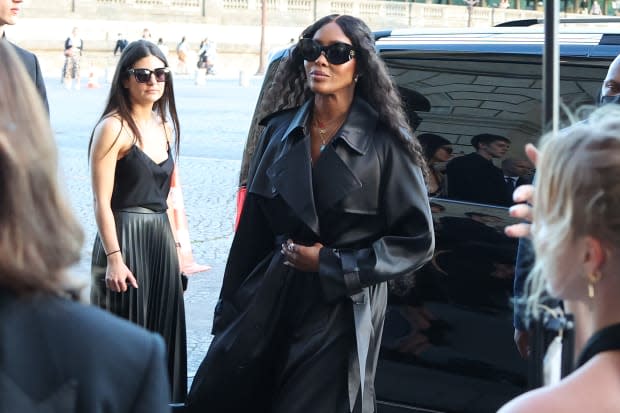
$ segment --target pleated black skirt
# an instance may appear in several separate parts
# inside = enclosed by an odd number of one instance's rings
[[[145,208],[131,208],[114,212],[119,244],[125,263],[137,280],[138,288],[129,287],[125,293],[116,293],[108,289],[105,283],[105,276],[107,260],[99,235],[95,239],[92,258],[92,270],[91,303],[133,322],[151,331],[159,333],[165,340],[167,347],[169,380],[171,384],[171,402],[184,402],[187,391],[187,360],[185,316],[183,294],[177,252],[169,221],[166,212],[155,212]]]

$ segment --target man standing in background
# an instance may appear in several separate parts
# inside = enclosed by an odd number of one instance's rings
[[[114,50],[113,53],[115,57],[119,52],[121,55],[125,48],[128,44],[128,40],[121,34],[123,33],[118,33],[118,35]]]
[[[39,63],[36,55],[10,42],[18,56],[22,60],[42,99],[45,107],[49,113],[46,90]],[[20,6],[24,0],[0,0],[0,41],[7,41],[5,34],[5,26],[16,24],[18,15],[20,10]]]

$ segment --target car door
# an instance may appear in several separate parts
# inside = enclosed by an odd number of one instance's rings
[[[519,356],[513,341],[513,319],[512,290],[517,242],[504,235],[503,228],[512,222],[505,205],[481,203],[465,199],[452,199],[446,195],[430,198],[436,234],[436,250],[431,262],[411,277],[390,282],[390,294],[376,383],[379,412],[407,412],[419,409],[445,412],[474,413],[490,413],[528,388],[528,363]],[[401,44],[398,50],[385,50],[382,55],[407,103],[406,107],[417,134],[428,133],[439,135],[451,142],[454,158],[476,152],[471,143],[472,137],[485,133],[510,138],[510,148],[504,156],[490,161],[500,172],[503,159],[524,157],[523,148],[526,142],[537,142],[542,130],[541,119],[541,56],[535,47],[507,48],[496,45],[483,47],[478,51],[459,52],[454,45],[406,48]],[[565,124],[572,115],[580,116],[578,108],[595,103],[610,57],[590,58],[583,47],[564,51],[561,72],[561,95],[564,108],[569,111],[562,116]],[[464,170],[466,174],[477,175],[473,170]]]

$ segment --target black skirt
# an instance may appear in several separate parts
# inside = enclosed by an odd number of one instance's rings
[[[91,275],[92,273],[91,303],[160,335],[164,338],[167,347],[169,379],[171,384],[171,402],[184,402],[187,391],[187,360],[185,316],[182,285],[176,247],[166,212],[155,212],[145,208],[136,207],[114,212],[118,239],[124,262],[137,280],[138,289],[131,287],[124,293],[113,292],[106,287],[105,278],[107,259],[98,233],[93,248]]]

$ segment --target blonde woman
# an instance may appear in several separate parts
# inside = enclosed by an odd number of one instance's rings
[[[0,412],[44,411],[49,412],[126,412],[159,413],[168,412],[168,386],[165,370],[164,342],[161,338],[96,308],[75,302],[80,290],[65,271],[78,261],[83,240],[83,233],[59,187],[56,147],[45,109],[32,81],[10,44],[0,41],[0,170],[1,193],[10,195],[0,197]]]
[[[577,329],[587,335],[587,341],[578,358],[576,370],[557,384],[526,393],[503,407],[500,413],[551,412],[617,412],[620,405],[620,315],[620,198],[620,107],[609,105],[596,111],[587,123],[578,124],[556,136],[546,136],[541,144],[538,163],[536,190],[531,186],[520,187],[515,193],[515,200],[533,200],[533,209],[524,204],[511,208],[512,215],[534,220],[531,229],[537,260],[531,275],[528,308],[535,316],[538,311],[537,303],[544,290],[576,306],[586,308],[577,320]],[[527,235],[530,228],[524,224],[507,228],[507,234],[515,236]],[[529,152],[536,158],[536,151],[530,147]]]

